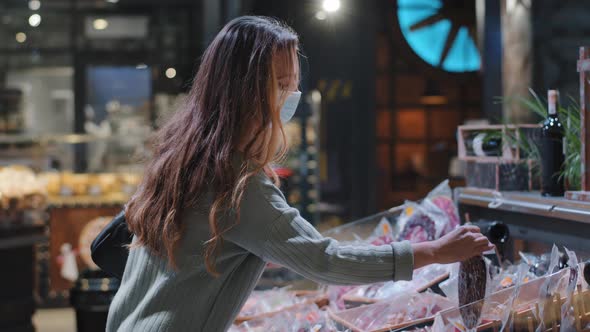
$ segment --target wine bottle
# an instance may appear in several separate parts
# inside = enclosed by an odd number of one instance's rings
[[[541,132],[541,150],[542,182],[542,196],[563,196],[564,192],[564,188],[563,179],[559,176],[564,162],[563,145],[564,134],[563,127],[559,120],[557,113],[559,102],[559,92],[556,90],[548,90],[548,118],[544,121]]]

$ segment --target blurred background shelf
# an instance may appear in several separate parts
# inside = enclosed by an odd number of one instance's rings
[[[543,244],[548,247],[554,244],[565,246],[573,250],[579,250],[584,256],[590,253],[590,241],[587,240],[590,233],[590,204],[581,202],[567,200],[563,198],[549,198],[543,197],[537,192],[495,192],[490,190],[469,188],[459,188],[457,192],[457,198],[461,215],[468,214],[471,220],[475,221],[480,219],[489,220],[499,220],[509,225],[512,237],[516,239]],[[519,244],[511,252],[515,254]]]

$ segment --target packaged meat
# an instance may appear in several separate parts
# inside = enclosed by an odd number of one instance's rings
[[[360,286],[346,286],[334,285],[326,286],[326,293],[329,301],[329,305],[331,309],[336,310],[343,310],[347,308],[343,298],[344,295],[351,291],[355,289]]]
[[[486,284],[488,273],[483,257],[479,256],[475,256],[461,263],[460,267],[458,285],[458,295],[461,317],[466,328],[473,329],[478,326],[481,314],[486,288]]]
[[[337,330],[332,322],[328,317],[326,312],[321,310],[315,304],[298,304],[288,309],[282,310],[273,314],[257,318],[234,325],[227,331],[231,332],[336,332]]]
[[[445,180],[436,187],[427,195],[426,200],[433,203],[445,213],[448,218],[448,222],[444,231],[443,230],[443,235],[455,229],[460,224],[460,220],[457,206],[456,205],[453,200],[453,193],[449,185],[449,181]]]
[[[447,279],[450,275],[451,265],[432,264],[421,268],[414,271],[413,277],[411,281],[392,281],[361,286],[355,288],[348,292],[342,297],[347,308],[352,308],[361,305],[373,303],[386,299],[404,292],[422,292]]]
[[[239,323],[257,318],[263,316],[267,316],[282,310],[287,309],[299,304],[309,304],[326,305],[328,301],[327,297],[323,292],[307,291],[289,291],[286,289],[275,289],[266,291],[253,291],[243,306],[236,320]]]
[[[397,241],[408,240],[412,242],[418,242],[431,241],[436,239],[456,228],[460,222],[457,209],[452,198],[452,192],[446,180],[433,189],[421,203],[406,202],[404,211],[398,219],[397,226]]]
[[[528,253],[519,252],[519,256],[520,256],[523,262],[527,263],[530,267],[530,271],[537,276],[543,276],[547,274],[551,274],[555,272],[560,269],[564,268],[566,264],[564,256],[555,245],[553,245],[551,253],[545,254],[538,256]]]
[[[387,218],[382,218],[370,237],[364,242],[368,242],[372,245],[383,245],[392,243],[394,241],[393,232],[393,228]]]
[[[527,322],[526,318],[527,313],[535,318],[544,315],[538,309],[543,310],[542,299],[552,298],[546,294],[555,294],[555,292],[563,292],[566,288],[569,275],[569,270],[561,270],[556,273],[525,282],[520,282],[525,279],[520,277],[515,286],[509,287],[493,293],[478,302],[468,304],[464,306],[443,311],[437,316],[433,325],[433,331],[438,332],[456,331],[461,332],[475,330],[466,326],[463,322],[462,313],[466,311],[471,312],[480,310],[480,317],[477,329],[482,331],[486,328],[495,328],[499,331],[503,328],[507,331],[520,330],[511,328],[517,323],[519,328],[525,326],[524,330],[528,331],[526,327]],[[525,319],[515,323],[509,316],[514,312],[519,313]],[[525,276],[529,268],[524,268],[521,276]]]
[[[435,222],[431,216],[421,209],[419,205],[411,203],[407,203],[412,210],[411,214],[405,221],[401,227],[400,232],[397,238],[398,241],[408,240],[414,243],[429,241],[436,239],[440,229],[438,231]]]
[[[439,295],[429,292],[424,293],[406,292],[379,302],[369,305],[337,312],[330,311],[329,315],[341,330],[348,329],[354,331],[369,332],[388,331],[434,320],[434,315],[439,312],[453,307],[452,303],[447,299]]]

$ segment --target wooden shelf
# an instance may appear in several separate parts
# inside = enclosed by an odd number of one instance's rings
[[[459,196],[459,203],[480,206],[504,211],[524,213],[546,217],[558,218],[590,224],[590,203],[570,200],[560,197],[544,197],[538,192],[497,192],[485,189],[467,188],[461,188]]]
[[[48,196],[48,203],[50,207],[78,206],[104,206],[123,205],[127,203],[131,196],[124,193],[112,193],[107,195],[93,196],[86,195],[82,196]]]

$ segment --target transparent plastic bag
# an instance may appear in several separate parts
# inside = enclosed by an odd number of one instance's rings
[[[361,242],[368,243],[372,245],[382,245],[389,244],[394,242],[393,229],[391,224],[386,217],[381,219],[381,220],[369,238]]]
[[[299,300],[293,293],[287,291],[287,288],[283,288],[279,289],[275,289],[266,291],[253,291],[243,306],[238,316],[239,317],[249,317],[275,311],[297,304]]]
[[[580,273],[579,266],[576,254],[564,247],[568,259],[569,271],[569,277],[566,292],[561,295],[565,296],[565,300],[561,308],[561,330],[566,331],[572,331],[576,330],[575,325],[576,323],[574,303],[574,293],[578,284],[578,280]]]
[[[492,292],[495,292],[516,285],[520,277],[521,282],[528,282],[528,281],[536,278],[535,274],[531,272],[529,265],[524,262],[520,262],[522,263],[516,265],[510,264],[505,264],[496,274],[492,276]]]
[[[426,200],[430,201],[445,213],[448,218],[448,222],[446,227],[444,231],[443,230],[443,235],[451,231],[460,225],[460,221],[459,214],[457,206],[453,199],[453,192],[449,185],[449,180],[445,180],[436,187],[427,195]]]
[[[491,328],[495,327],[498,331],[503,330],[511,330],[512,326],[507,324],[509,322],[513,323],[513,319],[509,319],[512,311],[519,312],[530,312],[537,317],[536,307],[545,296],[544,287],[551,284],[550,291],[564,290],[569,272],[564,269],[553,274],[509,287],[489,295],[483,300],[463,306],[462,308],[454,308],[440,312],[437,316],[433,325],[433,331],[438,332],[457,331],[461,332],[470,331],[464,326],[460,313],[462,309],[481,306],[481,310],[480,323],[477,329]],[[525,280],[522,276],[526,276],[526,272],[527,268],[523,267],[520,279]],[[522,322],[518,321],[518,324],[527,324]]]
[[[440,283],[439,287],[448,299],[456,306],[458,306],[458,276],[460,263],[454,263],[449,266],[449,272],[450,274],[448,279]]]
[[[330,317],[344,329],[351,329],[355,331],[384,331],[390,329],[395,329],[412,325],[434,319],[434,315],[439,312],[453,307],[453,304],[446,298],[436,294],[429,292],[424,293],[406,292],[379,302],[369,305],[338,312],[331,312]]]
[[[398,220],[398,226],[397,241],[407,240],[414,243],[436,240],[442,235],[447,226],[448,219],[444,213],[437,207],[433,203],[425,200],[423,203],[419,204],[411,202],[406,202],[406,210]]]
[[[351,291],[355,289],[360,286],[347,286],[333,285],[325,286],[327,296],[329,300],[329,305],[330,309],[338,311],[343,310],[347,308],[343,298],[344,295]]]
[[[398,219],[396,227],[396,237],[397,241],[406,240],[413,242],[421,242],[435,240],[459,226],[460,220],[458,216],[458,210],[453,200],[452,191],[448,184],[448,180],[445,180],[432,190],[424,199],[421,203],[410,202],[406,202],[404,211]]]
[[[349,308],[363,304],[376,302],[406,292],[422,292],[448,278],[453,265],[431,264],[414,271],[412,281],[392,281],[360,286],[346,293],[343,298],[347,308]]]
[[[231,332],[332,332],[337,330],[333,323],[328,317],[326,312],[321,310],[315,304],[299,304],[290,308],[268,316],[258,318],[244,322],[238,325],[234,325],[228,330]]]

